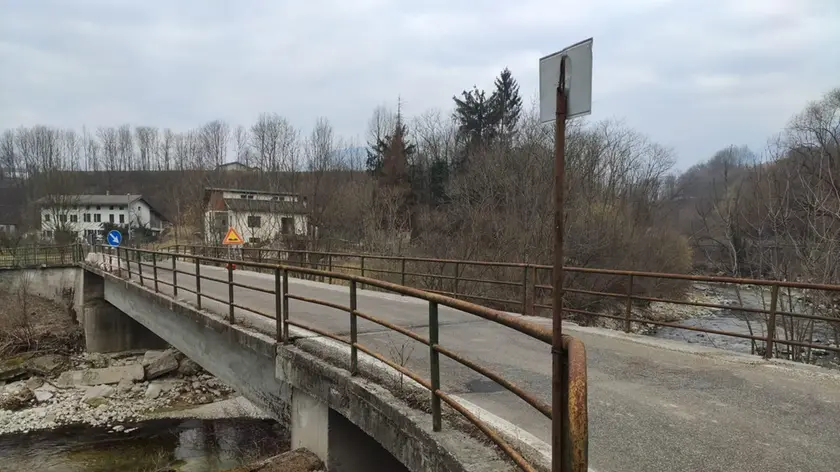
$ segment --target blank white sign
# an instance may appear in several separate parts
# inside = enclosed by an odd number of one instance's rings
[[[567,119],[591,113],[592,93],[592,51],[593,37],[573,45],[563,50],[540,59],[539,64],[540,115],[541,123],[555,121],[556,103],[556,92],[559,81],[561,60],[566,59],[566,79],[565,83],[567,100]]]

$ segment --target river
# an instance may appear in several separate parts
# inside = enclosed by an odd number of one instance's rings
[[[157,419],[122,425],[118,433],[111,428],[94,428],[87,426],[65,426],[58,429],[0,436],[0,471],[101,472],[117,470],[121,472],[156,472],[167,471],[190,472],[211,472],[225,470],[287,451],[289,447],[289,435],[287,429],[272,420],[248,418],[231,418],[210,420],[188,419]]]

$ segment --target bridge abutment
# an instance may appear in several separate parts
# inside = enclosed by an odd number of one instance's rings
[[[81,306],[79,320],[84,329],[85,336],[86,352],[115,352],[139,349],[163,349],[169,346],[166,342],[144,326],[104,299],[104,277],[89,271],[82,271],[82,276],[78,278],[81,286],[76,289],[81,296]]]

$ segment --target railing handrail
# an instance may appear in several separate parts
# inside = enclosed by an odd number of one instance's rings
[[[587,273],[601,275],[629,276],[649,278],[665,278],[673,280],[680,280],[700,282],[727,283],[746,285],[769,286],[777,285],[783,288],[809,289],[831,291],[840,291],[840,284],[829,284],[789,281],[774,279],[764,279],[744,278],[728,276],[716,276],[616,269],[580,267],[576,266],[564,266],[563,270],[568,272]],[[404,256],[380,255],[369,253],[359,253],[289,249],[258,247],[243,248],[243,251],[262,251],[292,254],[307,254],[340,257],[358,258],[362,257],[373,260],[383,260],[454,264],[463,264],[476,266],[518,268],[528,268],[551,271],[553,266],[544,264],[462,259],[434,258],[415,256]],[[202,245],[192,244],[181,244],[173,246],[177,249],[181,247],[204,248],[227,250],[225,246]]]
[[[388,291],[432,302],[468,313],[503,325],[551,345],[551,330],[535,323],[530,322],[520,317],[511,315],[502,311],[442,295],[377,279],[316,269],[286,265],[281,263],[275,264],[210,257],[206,256],[177,253],[180,257],[195,258],[212,262],[225,264],[231,262],[244,266],[268,269],[278,268],[292,272],[310,275],[329,277],[377,287]],[[131,250],[141,253],[166,255],[171,256],[171,252],[132,248]]]

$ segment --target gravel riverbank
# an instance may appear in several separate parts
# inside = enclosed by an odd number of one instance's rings
[[[141,420],[159,410],[176,410],[226,399],[233,395],[233,391],[177,351],[169,350],[113,354],[115,355],[85,354],[70,357],[27,355],[6,363],[20,368],[5,371],[6,380],[0,380],[0,434],[48,429],[63,425],[78,424],[111,427],[116,431],[125,430],[120,424]]]

